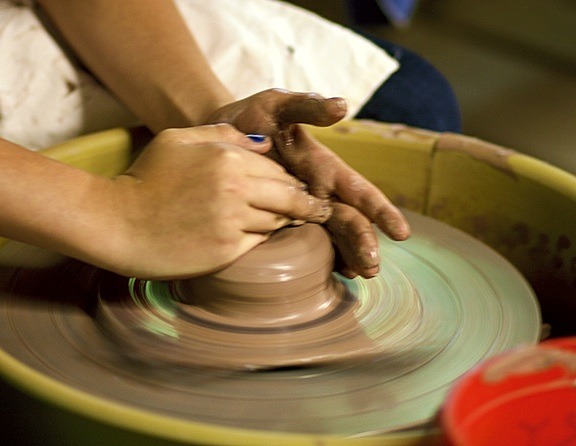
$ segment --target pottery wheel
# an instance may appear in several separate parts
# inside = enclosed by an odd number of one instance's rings
[[[123,355],[144,363],[194,367],[255,370],[317,365],[355,360],[366,360],[416,346],[436,332],[434,323],[422,317],[423,310],[419,292],[396,266],[374,280],[355,282],[358,288],[332,273],[335,259],[334,250],[327,231],[320,225],[306,224],[301,226],[284,228],[274,233],[267,242],[260,245],[223,270],[203,277],[171,282],[120,279],[103,274],[99,282],[95,319]]]
[[[17,382],[24,371],[47,385],[74,390],[76,410],[94,415],[91,404],[114,409],[109,412],[135,411],[151,423],[161,416],[165,430],[156,434],[170,436],[171,425],[186,429],[191,442],[199,430],[233,429],[313,435],[359,436],[380,434],[418,426],[432,419],[454,380],[486,358],[523,342],[537,342],[540,329],[539,309],[534,294],[520,274],[497,253],[471,237],[437,221],[408,212],[414,235],[407,241],[398,243],[380,237],[381,271],[377,278],[349,280],[333,275],[327,285],[331,304],[305,320],[295,307],[296,322],[276,317],[272,326],[262,317],[255,328],[253,314],[244,326],[236,317],[232,325],[226,312],[190,308],[188,285],[130,280],[102,273],[73,261],[48,270],[0,267],[0,372]],[[202,336],[202,329],[233,332],[234,348],[227,352],[230,337]],[[141,332],[143,343],[161,347],[157,353],[147,356],[134,333]],[[223,360],[208,368],[213,349],[221,349]],[[252,356],[250,361],[238,362],[238,350]],[[134,314],[133,303],[145,309]],[[115,339],[123,326],[129,329]],[[238,363],[252,370],[238,370]],[[113,421],[122,424],[120,416]]]

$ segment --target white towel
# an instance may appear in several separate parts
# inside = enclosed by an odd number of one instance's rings
[[[238,99],[271,87],[284,88],[295,91],[314,91],[326,96],[343,96],[348,100],[350,117],[355,114],[378,86],[398,68],[398,63],[379,48],[347,29],[327,21],[312,13],[287,3],[274,0],[175,0],[178,7],[216,73]],[[136,124],[135,118],[93,79],[73,65],[44,29],[30,8],[7,0],[0,0],[0,136],[33,149],[39,149],[79,135],[111,127]]]

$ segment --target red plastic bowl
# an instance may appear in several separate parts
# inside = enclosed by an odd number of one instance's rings
[[[441,413],[441,421],[446,444],[453,446],[505,445],[510,446],[561,446],[576,445],[576,337],[558,339],[544,342],[536,346],[525,346],[490,359],[468,373],[451,389]]]

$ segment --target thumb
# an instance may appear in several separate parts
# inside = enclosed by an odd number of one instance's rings
[[[345,99],[339,97],[329,98],[325,98],[314,93],[293,93],[278,114],[278,121],[282,124],[294,124],[298,123],[324,127],[334,124],[345,117],[347,110],[347,104]]]

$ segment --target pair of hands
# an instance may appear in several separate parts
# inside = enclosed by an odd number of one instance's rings
[[[333,238],[342,264],[341,272],[348,277],[359,275],[369,278],[378,272],[379,259],[377,238],[373,222],[394,241],[408,238],[409,228],[402,214],[375,186],[346,164],[334,153],[307,133],[298,123],[327,126],[341,120],[346,112],[345,100],[338,98],[325,99],[315,94],[268,90],[216,110],[208,119],[206,126],[166,130],[157,135],[126,173],[115,179],[117,186],[135,192],[126,195],[133,251],[141,247],[141,255],[135,256],[143,265],[133,265],[129,271],[141,277],[168,278],[207,273],[223,267],[268,238],[271,232],[296,221],[324,223]],[[266,135],[264,142],[253,142],[246,134]]]

